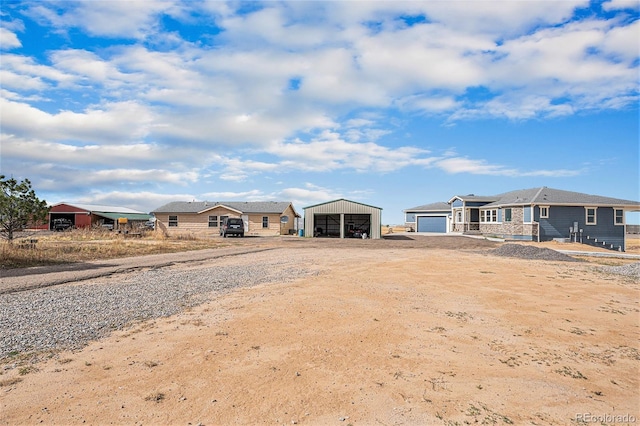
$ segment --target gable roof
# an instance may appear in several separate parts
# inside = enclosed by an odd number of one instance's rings
[[[451,205],[446,202],[436,202],[411,208],[404,210],[404,212],[413,212],[434,211],[451,211]]]
[[[640,202],[615,198],[556,189],[544,187],[533,188],[513,191],[498,195],[494,201],[482,207],[497,207],[507,205],[569,205],[592,206],[614,206],[636,208],[640,208]]]
[[[296,217],[300,216],[295,210],[291,202],[282,202],[272,201],[256,202],[222,201],[218,202],[202,201],[185,202],[181,201],[175,202],[171,202],[152,211],[152,213],[193,213],[198,214],[220,207],[224,207],[236,211],[241,214],[257,213],[274,214],[282,214],[290,205]]]
[[[635,201],[582,193],[555,189],[544,186],[532,188],[517,190],[491,196],[479,196],[474,194],[453,196],[448,202],[450,204],[457,199],[466,202],[475,202],[486,203],[481,208],[487,208],[518,205],[547,205],[596,206],[618,207],[640,211],[640,201]],[[404,210],[408,212],[422,210],[436,210],[438,203],[433,203]]]
[[[501,196],[492,195],[494,196],[478,196],[474,194],[470,194],[466,195],[456,195],[451,198],[448,202],[450,205],[456,199],[466,202],[493,202],[497,200]]]
[[[325,202],[309,206],[303,208],[304,210],[315,207],[328,204],[340,202],[342,201],[355,204],[377,209],[382,210],[382,208],[350,200],[348,200],[344,198],[334,200]]]

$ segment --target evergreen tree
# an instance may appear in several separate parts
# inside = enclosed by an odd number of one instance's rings
[[[0,236],[12,243],[16,233],[23,231],[30,227],[46,223],[47,214],[49,209],[46,202],[38,198],[31,186],[31,183],[27,178],[20,182],[13,178],[5,179],[5,175],[0,175]]]

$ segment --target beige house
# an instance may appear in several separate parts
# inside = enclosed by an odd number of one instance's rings
[[[295,233],[297,220],[300,216],[295,210],[291,202],[277,202],[273,201],[257,202],[220,202],[195,201],[191,202],[171,202],[150,212],[156,217],[156,228],[170,235],[185,233],[190,233],[198,235],[219,235],[220,224],[226,217],[241,218],[245,221],[245,236],[263,236],[286,235]]]

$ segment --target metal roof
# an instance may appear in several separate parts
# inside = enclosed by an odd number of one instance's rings
[[[321,203],[309,206],[303,208],[304,210],[315,207],[327,204],[335,203],[340,202],[345,202],[357,204],[368,207],[376,209],[382,210],[382,208],[373,206],[366,204],[353,201],[342,198],[338,199]]]
[[[91,212],[125,213],[136,214],[146,214],[140,211],[124,207],[116,206],[101,205],[97,205],[81,203],[76,203],[63,202],[55,204],[51,207],[62,205],[67,205],[73,207]]]
[[[221,201],[217,202],[205,201],[195,201],[189,202],[178,201],[171,202],[152,211],[152,213],[201,213],[219,207],[225,207],[243,213],[261,213],[282,214],[290,205],[298,218],[299,216],[291,202],[265,201],[250,202],[230,201]]]
[[[154,217],[150,214],[134,213],[123,213],[103,212],[99,212],[93,211],[92,213],[98,216],[104,217],[109,219],[116,220],[120,218],[126,218],[132,221],[146,221],[150,220]]]

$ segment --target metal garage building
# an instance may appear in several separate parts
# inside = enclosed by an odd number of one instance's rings
[[[341,238],[360,237],[362,233],[366,233],[369,238],[376,239],[381,239],[381,208],[376,207],[343,199],[340,199],[332,201],[303,208],[304,210],[304,235],[308,237],[337,237]]]
[[[405,226],[412,229],[417,232],[440,233],[447,233],[450,228],[451,207],[448,203],[442,202],[419,206],[405,210]]]

